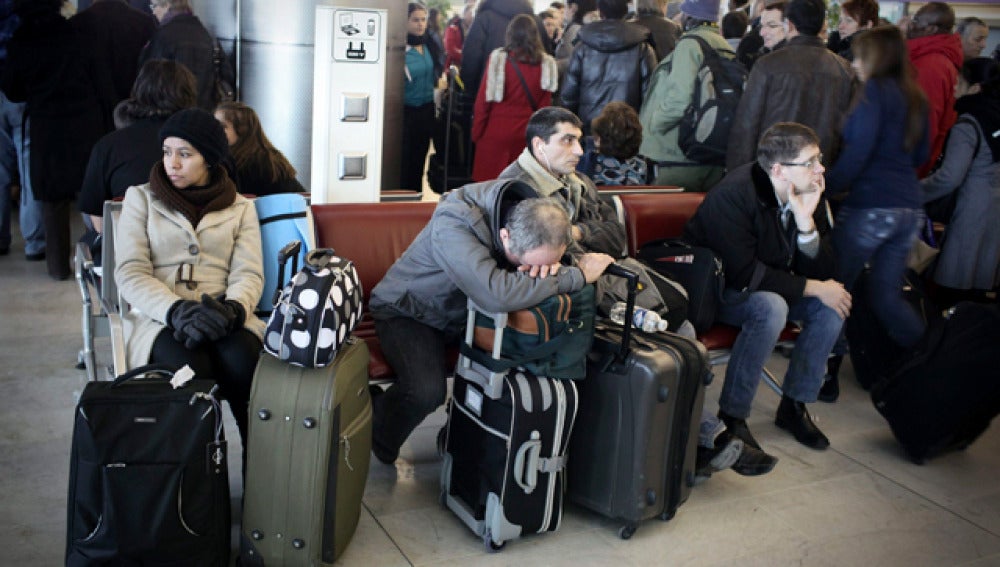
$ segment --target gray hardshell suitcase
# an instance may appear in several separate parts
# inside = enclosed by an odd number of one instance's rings
[[[576,382],[537,376],[522,368],[495,373],[463,356],[459,357],[444,444],[445,450],[441,481],[441,500],[483,541],[487,551],[498,551],[507,541],[527,534],[555,531],[561,524],[566,453],[577,410]],[[499,356],[507,314],[493,314],[496,330],[493,357]],[[470,302],[466,341],[471,346],[477,308]]]
[[[711,376],[705,349],[700,343],[669,333],[646,334],[634,332],[630,325],[622,328],[597,325],[594,346],[588,358],[588,377],[579,384],[580,410],[569,453],[568,497],[571,501],[622,523],[618,533],[623,540],[631,537],[640,521],[656,517],[669,521],[688,497],[693,486],[700,418],[706,383]],[[634,293],[630,292],[627,305],[629,313],[634,306]]]
[[[357,526],[370,460],[372,425],[372,411],[368,385],[369,351],[364,341],[351,337],[341,347],[330,366],[312,369],[291,365],[265,353],[261,354],[251,393],[248,450],[241,542],[241,566],[308,566],[331,565],[347,546]]]

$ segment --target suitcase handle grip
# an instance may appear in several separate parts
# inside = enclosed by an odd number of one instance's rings
[[[617,354],[617,357],[620,362],[626,359],[628,355],[631,338],[631,332],[633,324],[633,315],[639,279],[638,274],[627,268],[616,263],[612,263],[606,269],[604,273],[610,275],[625,278],[627,282],[626,311],[625,323],[623,325],[622,341]]]
[[[292,270],[290,276],[295,274],[298,270],[298,259],[302,246],[302,242],[298,240],[293,240],[282,247],[277,254],[277,259],[279,267],[279,272],[277,284],[272,302],[272,306],[276,308],[282,292],[287,283],[285,279],[285,270],[288,260],[292,259]]]
[[[161,378],[156,381],[168,382],[173,375],[176,369],[168,365],[160,363],[149,364],[135,368],[117,377],[113,382],[111,387],[117,387],[129,380],[148,374],[153,373],[164,375],[167,378]]]
[[[530,439],[522,444],[515,457],[514,466],[514,480],[522,489],[527,494],[531,494],[537,485],[537,476],[541,446],[540,434],[536,431],[532,431]]]

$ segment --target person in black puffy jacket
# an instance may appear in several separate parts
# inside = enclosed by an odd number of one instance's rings
[[[597,116],[608,102],[618,100],[626,102],[639,112],[649,79],[657,63],[655,54],[649,42],[651,33],[643,26],[622,20],[627,13],[627,0],[599,0],[598,9],[603,19],[584,26],[578,34],[578,44],[573,53],[561,92],[562,105],[578,115],[585,125],[584,132],[588,133],[591,120]]]

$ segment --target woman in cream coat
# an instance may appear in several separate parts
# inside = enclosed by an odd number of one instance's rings
[[[229,149],[222,126],[211,114],[199,109],[187,109],[174,114],[159,131],[164,157],[152,169],[149,184],[128,188],[116,238],[117,267],[114,274],[121,294],[132,308],[125,318],[129,367],[158,362],[179,368],[188,363],[198,378],[214,379],[233,410],[242,438],[246,439],[247,407],[252,377],[260,349],[264,325],[252,312],[263,290],[261,246],[258,221],[253,204],[238,193],[222,162]]]

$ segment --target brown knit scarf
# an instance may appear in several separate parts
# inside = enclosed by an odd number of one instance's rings
[[[173,209],[179,212],[189,220],[196,229],[200,221],[207,213],[224,209],[230,206],[234,201],[237,193],[235,184],[228,175],[224,167],[219,166],[212,169],[209,185],[180,190],[174,187],[167,176],[162,162],[157,162],[153,167],[150,174],[150,186],[154,195]]]

